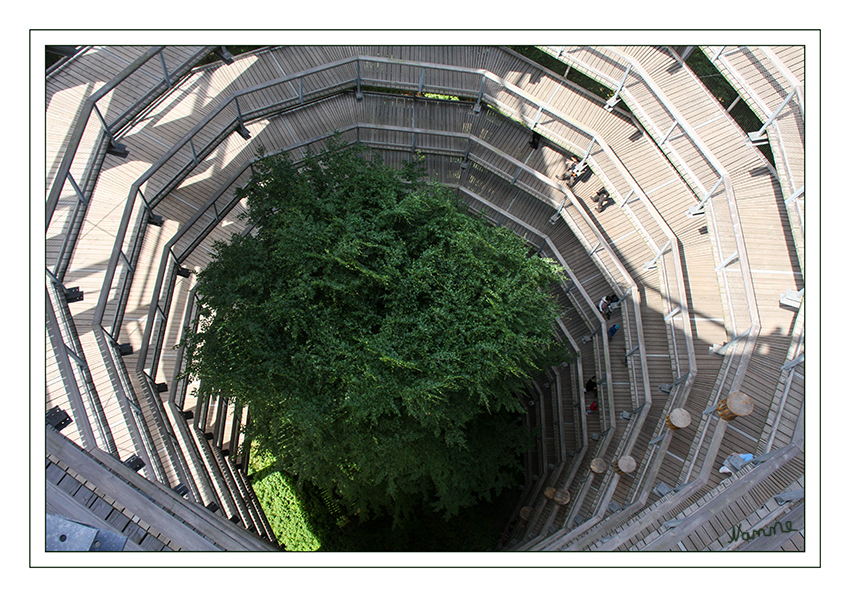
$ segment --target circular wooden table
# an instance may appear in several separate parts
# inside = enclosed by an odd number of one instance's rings
[[[682,408],[678,408],[672,410],[666,419],[666,424],[669,429],[674,430],[686,428],[691,424],[691,417],[689,412]]]
[[[623,456],[616,462],[615,467],[615,471],[619,474],[633,473],[636,469],[636,462],[633,457],[629,456]]]
[[[754,406],[754,400],[743,392],[738,391],[731,393],[725,398],[718,403],[717,410],[718,414],[723,420],[730,421],[734,420],[737,416],[746,416],[752,413]]]
[[[554,495],[554,502],[562,506],[567,504],[570,500],[570,494],[568,490],[564,489],[558,489]]]
[[[596,458],[591,461],[590,467],[591,471],[598,474],[603,472],[607,469],[607,465],[603,459],[599,458]]]
[[[533,516],[534,511],[531,507],[525,506],[520,511],[520,517],[522,520],[527,522]]]

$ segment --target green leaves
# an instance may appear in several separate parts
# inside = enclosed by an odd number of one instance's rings
[[[190,373],[210,387],[249,405],[252,421],[248,433],[289,471],[335,493],[354,512],[393,512],[397,517],[424,497],[447,515],[503,488],[529,441],[528,433],[513,420],[522,406],[514,393],[533,370],[564,359],[565,351],[551,334],[557,307],[540,289],[550,287],[560,275],[556,264],[528,255],[528,248],[513,233],[464,214],[451,190],[421,181],[422,173],[413,164],[394,171],[356,147],[344,147],[335,140],[326,155],[308,156],[299,168],[282,155],[258,161],[252,182],[240,192],[248,201],[248,216],[261,225],[256,236],[234,236],[228,244],[215,244],[215,258],[199,276],[198,295],[206,320],[186,342]]]

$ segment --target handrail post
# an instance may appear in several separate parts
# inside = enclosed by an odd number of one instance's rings
[[[194,164],[197,166],[199,165],[199,161],[197,155],[192,139],[190,137],[189,142],[189,144],[192,154]]]
[[[796,201],[799,197],[799,196],[803,194],[805,189],[805,185],[800,185],[802,186],[798,189],[790,196],[785,200],[786,205],[790,204]]]
[[[673,131],[679,123],[678,120],[674,120],[674,122],[673,123],[665,134],[661,141],[659,142],[659,146],[664,144],[672,133]]]
[[[251,135],[244,123],[244,118],[241,111],[238,100],[238,95],[234,97],[234,101],[237,112],[237,125],[235,128],[235,132],[241,136],[246,140],[250,139]]]
[[[557,209],[555,213],[549,218],[549,223],[554,225],[557,221],[560,215],[561,211],[564,207],[569,198],[565,192],[564,194],[564,198],[561,204]]]
[[[646,262],[643,267],[646,270],[650,270],[655,268],[658,260],[672,245],[672,241],[668,240],[668,241],[656,254],[651,260]]]
[[[167,87],[169,88],[171,87],[171,83],[167,68],[162,50],[158,52],[164,75],[164,79]]]
[[[805,360],[805,353],[802,353],[797,357],[785,363],[781,368],[783,370],[790,370],[797,366]]]
[[[623,76],[616,90],[610,99],[609,98],[604,107],[606,111],[611,112],[620,99],[619,95],[623,88],[628,75],[631,69],[631,62],[629,62],[626,68]]]
[[[747,134],[752,142],[756,142],[764,139],[766,128],[772,124],[794,96],[797,95],[796,90],[792,90],[786,97],[778,108],[769,118],[757,132]]]
[[[483,97],[483,93],[486,80],[486,74],[482,74],[482,77],[480,89],[477,98],[473,111],[477,114],[481,111],[481,102]]]
[[[719,57],[722,53],[725,48],[725,46],[720,46],[719,48],[711,58],[711,62],[714,63]]]
[[[105,132],[109,139],[111,144],[114,144],[115,140],[111,130],[100,111],[96,104],[93,104],[93,110],[100,121]]]
[[[596,141],[595,135],[593,136],[583,158],[573,169],[573,174],[579,174],[583,169],[594,145]]]
[[[363,101],[363,96],[361,88],[361,78],[360,57],[356,61],[356,92],[355,97],[357,101]]]
[[[85,196],[83,192],[79,186],[70,172],[68,172],[67,177],[75,191],[81,203],[86,206],[88,205],[88,201]]]
[[[237,115],[238,121],[240,125],[244,125],[243,116],[241,112],[240,105],[239,107],[238,95],[234,97],[234,102],[237,113]]]
[[[718,188],[723,181],[723,176],[721,175],[711,190],[706,193],[703,198],[698,205],[690,207],[687,213],[687,217],[692,217],[704,214],[703,208],[710,198]]]

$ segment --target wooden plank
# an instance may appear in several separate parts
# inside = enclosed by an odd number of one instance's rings
[[[229,550],[241,547],[222,535],[221,529],[211,526],[207,520],[197,516],[190,516],[186,509],[188,505],[179,498],[170,496],[161,491],[145,492],[146,498],[123,479],[120,463],[111,473],[89,457],[85,457],[83,452],[48,434],[48,450],[54,457],[66,463],[106,494],[128,507],[132,507],[135,514],[150,523],[183,548],[188,550],[217,551],[221,549],[197,533],[194,529],[209,536],[213,537]],[[182,510],[182,516],[190,518],[194,528],[184,525],[171,514]],[[147,481],[136,474],[136,487],[143,487]],[[156,495],[155,501],[149,500]]]
[[[46,488],[46,513],[61,516],[70,520],[92,527],[100,529],[107,527],[114,532],[121,534],[122,530],[95,515],[91,511],[74,500],[66,493],[49,483]],[[135,542],[128,540],[124,546],[123,551],[141,551],[141,549]]]

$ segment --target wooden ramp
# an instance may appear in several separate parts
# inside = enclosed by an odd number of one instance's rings
[[[787,224],[783,224],[784,210],[777,209],[776,188],[769,176],[759,179],[759,158],[744,141],[728,120],[714,115],[708,97],[704,107],[693,99],[706,95],[691,76],[663,51],[652,48],[619,48],[613,55],[621,56],[627,54],[634,58],[643,74],[640,84],[636,83],[624,99],[635,113],[648,120],[647,130],[658,132],[660,128],[651,120],[670,116],[654,107],[666,104],[675,108],[676,127],[689,132],[688,141],[692,147],[668,147],[667,152],[679,163],[682,176],[697,181],[704,175],[709,156],[720,168],[727,161],[735,190],[747,191],[748,202],[740,207],[740,217],[750,235],[748,243],[755,246],[769,246],[762,218],[768,213],[775,214],[777,229],[773,232],[774,238],[787,238]],[[788,313],[781,310],[775,297],[767,297],[771,285],[760,278],[786,271],[793,275],[797,255],[786,249],[763,255],[761,251],[750,265],[757,297],[762,329],[786,330],[791,320]],[[755,451],[765,414],[758,409],[755,418],[730,426],[723,436],[723,443],[713,453],[726,453],[734,451]],[[769,392],[758,397],[761,405],[771,404],[774,383],[764,378],[764,371],[773,371],[774,380],[784,362],[781,357],[769,365],[759,356],[754,356],[743,382],[747,392]],[[593,70],[601,61],[575,56],[569,48],[564,54],[569,54],[576,65],[582,65],[602,78],[601,69]],[[775,340],[788,349],[788,334],[781,331]],[[756,354],[774,353],[785,354],[778,346],[771,349],[766,346]],[[758,204],[763,208],[761,217],[756,217],[749,204]],[[766,198],[763,202],[748,199],[760,193]],[[772,341],[771,337],[760,337],[759,341],[768,346]],[[702,155],[699,159],[684,157],[695,153],[695,147]],[[665,136],[656,140],[662,148],[668,140]],[[710,140],[703,149],[699,147],[702,138]],[[699,451],[688,459],[695,458],[706,451]],[[750,167],[740,167],[751,158]],[[753,183],[765,180],[760,188]],[[727,300],[727,311],[734,304]],[[749,224],[751,210],[754,216]],[[576,55],[585,51],[577,49]],[[721,132],[724,125],[728,132]]]
[[[86,452],[53,430],[47,429],[47,480],[49,492],[61,491],[51,503],[57,504],[55,512],[76,519],[85,518],[82,522],[122,534],[128,537],[128,545],[136,544],[144,551],[274,551],[278,548],[241,528],[227,522],[201,506],[185,499],[171,489],[144,479],[122,463],[96,449]],[[81,509],[87,510],[90,514],[81,514]]]
[[[776,165],[776,172],[786,204],[801,268],[805,266],[804,253],[805,214],[804,203],[805,164],[804,155],[805,125],[804,110],[804,46],[740,47],[721,47],[707,46],[702,49],[750,108],[757,114],[764,125],[759,131],[747,131],[753,143],[769,143]]]

